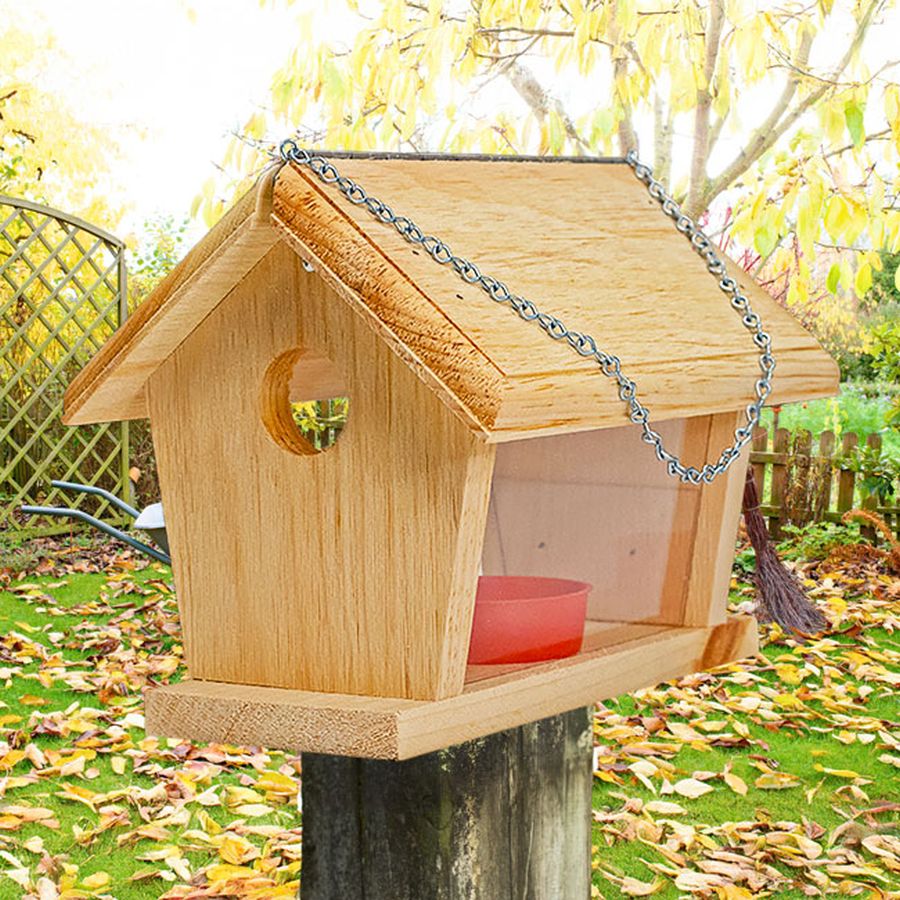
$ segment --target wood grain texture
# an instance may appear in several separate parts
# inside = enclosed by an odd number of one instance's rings
[[[627,416],[612,384],[595,365],[488,299],[478,287],[468,285],[334,190],[294,167],[283,167],[271,195],[273,174],[236,204],[114,336],[70,387],[65,406],[69,424],[146,416],[145,381],[271,246],[279,231],[301,255],[317,263],[324,278],[472,430],[487,433],[492,441],[625,424]],[[620,357],[657,421],[744,407],[758,371],[753,344],[702,265],[624,164],[455,159],[343,159],[340,168],[510,285]],[[730,268],[774,336],[779,363],[772,403],[830,395],[837,390],[837,368],[806,331],[740,271]],[[274,230],[265,224],[271,207]]]
[[[678,620],[683,625],[712,625],[724,622],[727,616],[728,593],[735,550],[735,544],[747,467],[749,462],[750,448],[746,447],[739,458],[734,461],[725,475],[700,490],[694,542],[684,605]],[[706,455],[708,459],[714,460],[720,451],[733,440],[735,429],[744,423],[744,414],[726,413],[710,417],[709,440]]]
[[[74,425],[115,420],[145,418],[148,414],[145,386],[149,377],[177,348],[273,245],[278,239],[270,224],[272,192],[277,167],[267,171],[254,189],[244,195],[123,324],[72,382],[65,395],[64,423]]]
[[[489,161],[352,158],[340,161],[341,171],[489,272],[577,329],[594,335],[606,350],[617,354],[658,420],[743,408],[750,399],[758,370],[756,348],[703,265],[625,165]],[[275,188],[274,215],[279,225],[361,303],[399,352],[416,361],[417,371],[469,422],[490,432],[492,440],[508,440],[537,431],[551,433],[621,424],[628,420],[613,387],[594,363],[577,356],[564,342],[549,341],[541,329],[517,319],[507,307],[491,303],[480,288],[467,284],[384,224],[303,169],[284,167]],[[772,403],[835,393],[838,368],[800,324],[733,265],[730,269],[775,337],[779,367]]]
[[[450,321],[431,305],[412,282],[389,260],[374,252],[370,243],[327,198],[319,187],[288,169],[284,171],[273,205],[273,222],[289,245],[307,262],[314,261],[319,274],[351,307],[470,429],[481,430],[481,424],[471,410],[477,408],[484,412],[498,397],[502,388],[502,375]],[[458,362],[455,368],[445,367],[441,361],[448,355]],[[447,381],[442,381],[435,373],[443,368]]]
[[[657,627],[637,624],[613,630],[606,643],[598,635],[575,657],[530,666],[469,682],[460,695],[433,702],[299,691],[193,680],[145,691],[147,728],[150,733],[197,740],[262,745],[290,750],[372,758],[405,759],[457,744],[697,671],[728,663],[757,652],[756,620],[739,615],[711,628]]]
[[[536,900],[586,900],[590,892],[591,865],[592,709],[583,708],[448,749],[403,762],[344,758],[307,753],[303,755],[303,855],[302,900]]]
[[[154,439],[189,666],[193,678],[347,693],[430,699],[461,691],[495,449],[463,426],[364,323],[280,242],[154,374],[148,387]],[[261,389],[271,361],[301,346],[331,358],[350,394],[350,418],[334,448],[303,456],[278,445],[265,426]]]

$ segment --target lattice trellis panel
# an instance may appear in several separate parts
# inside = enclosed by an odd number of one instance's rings
[[[128,478],[128,431],[125,423],[73,428],[61,425],[63,394],[68,383],[125,317],[127,310],[124,246],[117,238],[83,221],[47,207],[0,195],[0,530],[16,528],[39,534],[62,530],[59,521],[22,517],[18,510],[22,504],[78,505],[112,521],[118,517],[114,510],[93,498],[63,495],[48,484],[52,478],[100,485],[126,499],[131,487]]]

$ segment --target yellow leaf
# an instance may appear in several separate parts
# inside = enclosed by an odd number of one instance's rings
[[[796,776],[789,773],[779,772],[768,772],[758,777],[754,783],[757,788],[765,790],[779,790],[792,788],[800,785],[800,780]]]
[[[784,709],[805,709],[803,702],[797,698],[794,694],[784,693],[780,693],[773,698],[774,702],[780,707]]]
[[[0,757],[0,771],[5,771],[12,768],[26,756],[25,752],[20,750],[9,750],[4,756]]]
[[[748,24],[736,28],[734,32],[734,41],[738,58],[747,80],[751,82],[765,75],[767,59],[767,47],[764,34],[764,22],[761,16],[748,16]]]
[[[209,882],[213,882],[234,879],[241,879],[251,877],[257,874],[252,868],[227,864],[214,864],[206,869],[205,874]]]
[[[847,199],[847,206],[849,213],[850,219],[845,231],[844,238],[847,244],[853,245],[865,229],[868,223],[869,216],[868,211],[865,205],[852,199]]]
[[[95,801],[94,798],[101,796],[94,792],[82,787],[68,783],[65,783],[61,792],[58,792],[56,796],[80,802],[84,804],[93,810]]]
[[[829,235],[836,241],[843,233],[851,222],[851,213],[847,203],[842,196],[836,195],[831,197],[827,204],[824,221],[825,227]]]
[[[269,771],[265,771],[255,784],[256,788],[267,793],[286,797],[292,797],[296,795],[299,789],[298,782],[294,779],[279,772]]]
[[[228,785],[224,788],[226,793],[225,800],[226,806],[233,807],[244,804],[261,802],[265,799],[262,794],[249,788],[233,785]]]
[[[781,847],[793,854],[794,848],[808,859],[815,859],[822,855],[822,846],[802,834],[794,832],[778,831],[772,831],[766,837],[766,842],[771,845]]]
[[[218,848],[219,855],[227,862],[236,866],[260,856],[260,851],[247,839],[237,835],[226,834]]]
[[[210,835],[217,835],[221,833],[223,829],[204,809],[199,809],[196,814],[197,819],[204,831]]]
[[[723,777],[725,782],[730,789],[736,793],[742,796],[746,795],[748,790],[747,786],[743,779],[731,772],[726,772]]]
[[[247,896],[247,900],[294,900],[298,895],[299,881],[286,882],[275,887],[267,886],[252,890]],[[285,871],[281,867],[278,871]]]
[[[622,780],[613,772],[605,770],[594,771],[594,777],[606,782],[617,784],[622,784]]]
[[[801,683],[803,676],[797,666],[789,664],[775,665],[775,670],[778,677],[782,682],[795,685]]]
[[[837,144],[841,139],[843,135],[845,124],[843,112],[835,103],[824,103],[819,105],[819,115],[822,126],[830,143]]]
[[[718,900],[751,900],[755,896],[751,891],[746,888],[731,884],[727,884],[723,886],[717,886],[714,888]]]
[[[50,702],[47,698],[31,694],[25,694],[19,698],[19,702],[23,705],[28,706],[42,706]]]
[[[102,888],[109,884],[110,880],[110,876],[107,872],[99,871],[83,879],[82,884],[87,888],[91,890],[97,890]]]
[[[821,205],[811,191],[805,191],[800,197],[797,216],[797,234],[804,254],[812,255],[814,247],[814,241],[819,231],[821,222]]]
[[[11,831],[16,830],[22,826],[22,820],[18,816],[6,814],[0,814],[0,831]]]
[[[828,775],[846,779],[855,779],[863,777],[859,773],[853,770],[845,769],[834,769],[822,766],[823,765],[817,763],[813,766],[816,770]]]

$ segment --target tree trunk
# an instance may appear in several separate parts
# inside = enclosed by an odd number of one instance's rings
[[[303,838],[302,900],[587,900],[590,892],[592,753],[591,709],[584,708],[406,761],[391,762],[306,754],[302,755]]]

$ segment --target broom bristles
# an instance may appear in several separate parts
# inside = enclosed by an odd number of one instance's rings
[[[808,599],[798,578],[783,565],[769,536],[765,520],[759,509],[760,505],[759,496],[752,468],[748,468],[743,499],[743,512],[747,533],[755,552],[756,568],[753,578],[757,591],[757,617],[762,621],[776,622],[785,629],[810,634],[821,632],[827,627],[828,621],[820,610]]]

